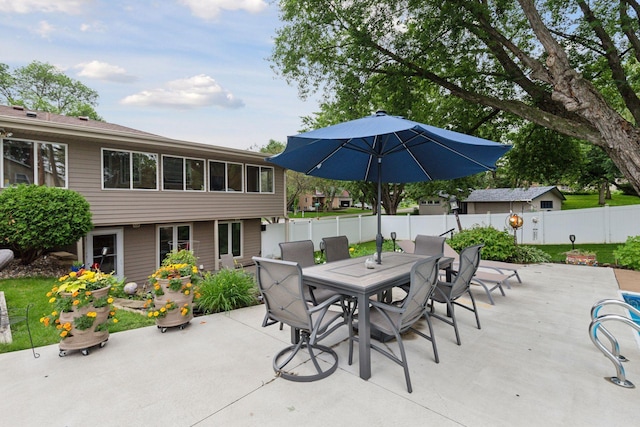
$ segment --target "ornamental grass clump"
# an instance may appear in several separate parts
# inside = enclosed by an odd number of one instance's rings
[[[259,299],[257,299],[258,291],[254,277],[250,274],[242,269],[226,269],[226,268],[214,273],[206,273],[199,288],[200,297],[197,301],[197,306],[204,314],[208,314],[226,311],[257,304]]]
[[[115,309],[112,304],[114,299],[109,293],[111,288],[120,285],[122,281],[111,274],[90,270],[81,269],[77,271],[73,271],[59,278],[58,281],[46,295],[53,309],[50,314],[40,318],[40,322],[46,326],[52,326],[59,330],[59,335],[63,339],[73,335],[73,330],[85,331],[93,327],[97,317],[96,309],[108,308],[109,313],[104,323],[95,326],[95,331],[108,330],[108,324],[117,322]],[[61,313],[68,313],[81,310],[86,307],[90,308],[87,312],[73,319],[73,321],[61,322],[60,317]]]

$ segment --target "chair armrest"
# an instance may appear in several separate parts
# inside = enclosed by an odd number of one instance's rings
[[[309,308],[309,312],[312,313],[319,311],[320,311],[333,304],[345,298],[341,295],[335,295],[330,298],[324,301],[320,304],[312,306]]]
[[[399,313],[401,313],[405,310],[403,308],[388,304],[377,301],[370,300],[369,302],[372,306],[384,311]]]

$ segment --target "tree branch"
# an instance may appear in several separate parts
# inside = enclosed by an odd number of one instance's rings
[[[621,0],[620,3],[620,9],[619,7],[620,15],[621,27],[623,31],[630,43],[636,59],[640,62],[640,40],[635,33],[632,26],[633,26],[632,21],[627,12],[627,8],[629,5],[626,0]]]
[[[624,70],[621,63],[619,53],[615,45],[603,27],[600,20],[596,18],[589,6],[584,0],[578,0],[577,2],[591,28],[600,40],[606,53],[605,56],[612,72],[614,83],[626,105],[637,123],[640,123],[640,100],[635,93],[629,84]]]

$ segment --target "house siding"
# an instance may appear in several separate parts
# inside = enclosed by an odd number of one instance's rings
[[[255,218],[257,211],[262,217],[283,216],[284,172],[281,168],[275,168],[274,193],[265,193],[228,192],[230,193],[159,190],[128,190],[102,189],[101,148],[108,148],[127,150],[135,150],[159,154],[179,154],[159,147],[146,146],[141,149],[117,144],[97,144],[86,142],[81,143],[69,142],[69,188],[81,193],[91,205],[94,225],[99,226],[187,221],[200,221],[216,219],[240,219]],[[199,152],[188,153],[182,151],[181,156],[272,166],[255,158],[244,159]]]
[[[106,229],[122,229],[122,254],[124,265],[122,275],[129,281],[136,281],[141,287],[158,266],[157,225],[190,224],[192,228],[193,249],[200,265],[206,270],[214,270],[218,255],[215,229],[216,221],[242,221],[242,255],[235,260],[242,265],[252,265],[252,257],[261,254],[261,218],[285,216],[286,187],[283,169],[265,161],[263,154],[174,140],[107,123],[88,121],[40,112],[36,118],[24,118],[24,112],[0,105],[0,117],[5,128],[13,134],[13,139],[67,144],[67,187],[80,193],[89,202],[95,231]],[[245,165],[266,166],[274,169],[274,186],[272,193],[185,191],[162,191],[162,155],[167,155],[206,160],[205,185],[208,190],[208,160],[239,163]],[[158,156],[158,190],[102,189],[102,149],[152,153]],[[73,245],[68,245],[69,252],[75,252]]]

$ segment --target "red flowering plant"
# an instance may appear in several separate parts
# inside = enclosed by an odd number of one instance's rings
[[[59,331],[62,338],[70,336],[73,327],[79,330],[86,330],[92,327],[98,314],[91,309],[109,307],[109,315],[106,322],[96,326],[95,331],[106,330],[109,323],[117,323],[115,316],[115,309],[112,305],[113,299],[108,293],[113,287],[122,285],[122,281],[111,274],[104,273],[98,270],[96,271],[81,269],[69,273],[59,278],[58,281],[46,295],[53,309],[50,314],[40,318],[40,322],[47,326],[55,326]],[[60,323],[60,313],[78,310],[88,306],[92,308],[71,322]],[[108,287],[108,292],[101,292],[98,297],[95,292]]]

